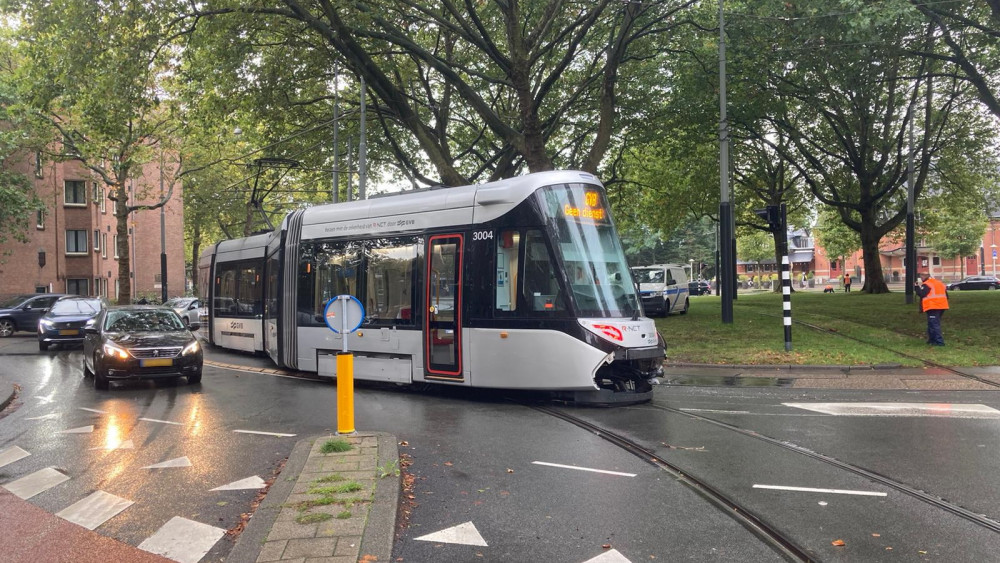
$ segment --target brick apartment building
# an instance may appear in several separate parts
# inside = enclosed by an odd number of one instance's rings
[[[951,258],[942,257],[922,239],[917,239],[917,273],[927,272],[946,282],[955,281],[970,275],[1000,275],[1000,257],[997,253],[1000,248],[1000,213],[993,213],[978,250],[974,255]],[[860,250],[847,257],[828,256],[823,247],[803,231],[789,232],[789,253],[793,280],[798,282],[803,274],[813,273],[817,284],[840,280],[845,273],[850,273],[859,288],[864,278],[864,267],[862,254]],[[905,277],[905,242],[884,238],[880,245],[880,258],[885,280],[889,283],[902,283]],[[760,276],[779,272],[773,259],[755,263],[737,260],[737,275]]]
[[[38,215],[27,233],[29,241],[24,243],[11,239],[0,247],[0,294],[50,292],[105,296],[114,303],[119,296],[116,220],[113,214],[115,202],[107,199],[109,188],[95,175],[78,162],[42,162],[39,155],[17,161],[10,159],[5,164],[26,175],[45,207]],[[130,218],[132,296],[159,296],[161,292],[160,274],[161,232],[160,209],[133,212]],[[165,240],[167,259],[167,288],[170,296],[183,295],[187,286],[185,281],[182,188],[178,181],[164,210]],[[143,167],[133,181],[131,198],[133,202],[153,204],[159,200],[160,170],[157,161]]]

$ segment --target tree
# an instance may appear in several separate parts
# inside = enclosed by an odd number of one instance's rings
[[[402,144],[392,146],[412,176],[426,183],[438,183],[425,172],[428,164],[444,184],[457,185],[484,177],[508,177],[525,167],[533,172],[568,166],[598,172],[617,128],[616,112],[622,99],[651,95],[648,90],[629,91],[630,79],[660,52],[661,39],[684,22],[678,17],[693,0],[655,0],[643,3],[602,0],[568,9],[561,0],[466,3],[389,0],[352,4],[321,0],[307,4],[292,0],[269,5],[225,2],[192,3],[186,17],[191,21],[228,16],[241,19],[253,28],[270,19],[273,31],[286,33],[283,40],[327,55],[327,69],[337,63],[366,82],[378,104],[377,113],[409,136],[422,155],[405,154]],[[256,60],[251,52],[246,64],[252,66]]]
[[[851,255],[861,248],[861,241],[857,232],[849,227],[842,221],[839,211],[831,207],[823,207],[819,214],[814,232],[815,239],[825,250],[828,257],[840,259]]]
[[[173,143],[179,134],[175,114],[165,90],[176,54],[164,45],[165,24],[177,8],[168,0],[153,2],[130,0],[105,4],[70,0],[28,0],[14,5],[21,22],[18,32],[18,46],[25,60],[15,73],[26,105],[56,133],[46,145],[52,158],[79,161],[111,188],[109,198],[117,203],[116,212],[121,302],[130,303],[131,291],[128,219],[136,210],[161,208],[170,198],[181,169]],[[142,166],[158,161],[167,192],[154,204],[135,203],[153,199],[157,186],[142,182]]]

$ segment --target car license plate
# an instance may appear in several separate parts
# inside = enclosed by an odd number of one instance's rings
[[[67,329],[65,330],[59,330],[59,335],[66,336],[73,335],[77,335],[79,334],[79,330],[75,329]]]
[[[140,360],[140,367],[152,367],[171,366],[173,361],[172,359],[168,358],[162,358],[158,359],[148,359]]]

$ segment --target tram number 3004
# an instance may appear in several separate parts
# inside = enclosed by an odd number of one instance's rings
[[[477,231],[473,232],[472,241],[488,240],[486,239],[492,240],[494,237],[493,231],[490,230],[486,231]]]

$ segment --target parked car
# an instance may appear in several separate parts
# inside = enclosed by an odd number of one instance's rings
[[[201,303],[197,298],[191,297],[176,297],[170,299],[164,303],[164,306],[169,307],[175,311],[179,315],[187,327],[192,323],[201,323]]]
[[[993,290],[1000,289],[1000,279],[994,276],[969,276],[959,281],[948,284],[947,289],[950,290]]]
[[[66,294],[59,294],[50,293],[46,294],[31,294],[11,295],[0,298],[0,337],[10,337],[17,331],[32,331],[36,330],[39,320],[59,298],[66,296]]]
[[[102,309],[108,306],[107,301],[101,297],[68,296],[58,299],[52,306],[40,319],[38,323],[38,342],[40,351],[46,351],[51,344],[75,344],[82,343],[84,336],[84,328]]]
[[[689,291],[690,295],[706,295],[711,293],[712,291],[710,283],[706,280],[698,280],[689,282]]]
[[[83,371],[85,377],[93,377],[95,389],[108,389],[110,380],[118,380],[186,377],[189,384],[198,384],[202,379],[203,351],[193,332],[201,326],[196,321],[187,327],[173,310],[161,307],[132,305],[104,309],[85,330]]]

